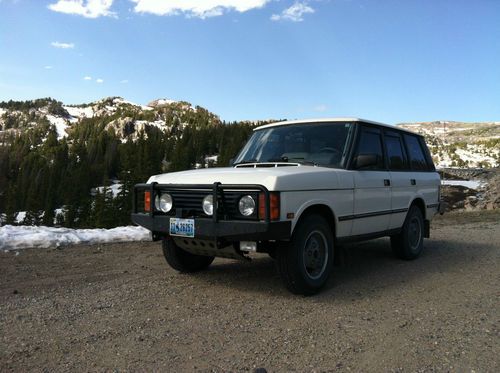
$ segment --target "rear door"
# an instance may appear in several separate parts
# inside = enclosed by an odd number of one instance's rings
[[[391,181],[391,207],[392,211],[388,229],[394,229],[402,227],[407,213],[408,207],[415,193],[415,186],[416,182],[415,177],[410,171],[408,157],[406,153],[402,136],[399,132],[386,130],[384,132],[384,140]]]
[[[354,194],[354,209],[352,235],[360,235],[384,231],[388,229],[391,211],[390,176],[386,168],[382,142],[382,132],[380,128],[369,126],[361,126],[357,143],[354,160],[361,155],[375,155],[377,160],[375,164],[353,170],[355,187]]]

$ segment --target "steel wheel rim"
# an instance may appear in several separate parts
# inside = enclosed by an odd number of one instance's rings
[[[325,271],[328,261],[328,243],[324,234],[318,230],[310,232],[305,241],[303,251],[303,262],[305,271],[308,277],[314,280],[320,278]]]
[[[414,217],[410,220],[408,228],[408,238],[411,250],[415,250],[419,247],[421,240],[421,235],[422,229],[420,221],[417,217]]]

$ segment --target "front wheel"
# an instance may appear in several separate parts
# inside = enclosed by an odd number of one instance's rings
[[[333,262],[333,243],[334,241],[332,231],[327,221],[321,215],[309,215],[302,220],[296,228],[289,245],[281,245],[277,252],[277,265],[279,273],[286,287],[294,294],[311,295],[317,293],[326,283],[330,275]]]
[[[402,231],[397,235],[391,237],[391,246],[395,255],[401,259],[410,260],[416,259],[421,253],[423,249],[424,233],[424,222],[421,210],[416,206],[412,206],[409,211],[402,228]]]
[[[213,262],[214,258],[213,256],[203,256],[190,253],[177,246],[172,239],[164,239],[162,242],[162,248],[164,256],[168,264],[174,269],[180,272],[188,273],[200,271],[208,267]]]

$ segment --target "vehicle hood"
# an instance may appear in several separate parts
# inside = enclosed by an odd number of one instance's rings
[[[241,167],[211,168],[169,173],[152,176],[147,183],[156,182],[160,184],[212,184],[215,182],[219,182],[223,184],[259,184],[265,186],[268,190],[273,191],[311,190],[326,189],[353,188],[353,179],[350,171],[314,166],[300,165],[298,166],[274,167]]]

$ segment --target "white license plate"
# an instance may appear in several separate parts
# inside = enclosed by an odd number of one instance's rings
[[[175,236],[190,237],[194,237],[195,233],[195,226],[194,219],[186,219],[174,218],[170,218],[170,235]]]

